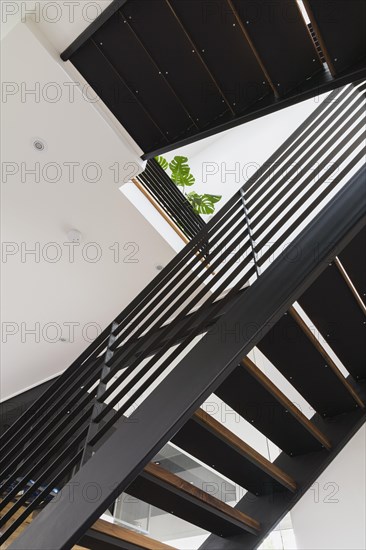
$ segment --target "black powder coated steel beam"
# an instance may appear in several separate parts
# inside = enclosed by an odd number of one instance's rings
[[[347,369],[357,380],[366,378],[366,331],[365,316],[336,266],[332,263],[299,299],[299,303],[316,327],[332,348]]]
[[[155,159],[151,159],[147,164],[144,174],[145,174],[150,188],[160,197],[170,198],[170,201],[179,206],[179,214],[178,221],[181,221],[182,217],[181,211],[183,208],[184,217],[194,231],[193,236],[195,236],[199,230],[203,228],[206,224],[202,218],[193,210],[192,206],[177,186],[171,179],[166,172],[158,163]]]
[[[321,142],[327,142],[327,146],[322,149],[319,142],[314,145],[314,136],[310,136],[307,140],[304,135],[300,149],[299,147],[294,154],[288,158],[287,164],[282,168],[275,185],[271,188],[271,192],[278,202],[291,190],[291,186],[285,184],[295,176],[296,178],[296,172],[299,168],[297,160],[306,152],[306,158],[301,159],[301,170],[304,175],[316,165],[319,173],[321,168],[320,162],[327,167],[326,160],[321,158],[329,151],[333,145],[337,145],[340,139],[351,129],[350,136],[351,138],[356,132],[352,130],[352,125],[362,118],[363,113],[365,112],[363,91],[364,92],[366,88],[366,82],[359,88],[354,90],[348,97],[348,101],[341,107],[335,108],[332,115],[321,125],[318,119],[316,138],[321,136]],[[258,197],[257,195],[248,202],[248,208],[252,217],[264,206],[266,207],[257,220],[252,222],[252,228],[254,229],[258,223],[258,220],[273,212],[275,203],[271,202],[268,197],[264,197],[258,203]],[[304,188],[307,183],[311,182],[309,175],[302,185]],[[354,103],[350,106],[352,99],[356,99]],[[324,115],[328,114],[328,110],[324,110]],[[331,152],[334,157],[336,152]],[[356,107],[361,107],[357,111]],[[256,205],[252,206],[253,201]]]
[[[2,434],[15,423],[22,414],[29,409],[36,400],[56,381],[58,377],[52,380],[41,384],[31,389],[17,395],[0,403],[0,433]]]
[[[271,92],[271,88],[266,76],[248,42],[243,35],[239,22],[229,5],[224,2],[209,2],[193,0],[170,0],[171,5],[194,42],[197,50],[219,84],[235,114],[243,111],[256,101]]]
[[[292,246],[302,251],[301,258],[290,263],[278,258],[217,324],[218,328],[222,330],[221,337],[206,335],[160,384],[129,418],[79,471],[73,478],[73,498],[70,500],[70,487],[66,486],[61,492],[57,501],[48,505],[11,546],[11,550],[67,550],[75,544],[116,498],[137,477],[144,467],[187,421],[210,394],[215,391],[248,352],[258,343],[268,329],[268,324],[276,322],[290,306],[326,268],[330,259],[339,253],[351,240],[364,224],[366,219],[366,208],[364,190],[366,170],[365,165],[351,179],[348,183],[294,241]],[[94,499],[85,498],[85,488],[92,482],[97,483],[98,493]],[[238,325],[242,330],[239,342],[225,336],[227,330],[235,330]],[[293,468],[289,468],[293,459],[289,460],[284,470],[291,476]],[[318,245],[318,254],[314,257],[314,245]]]
[[[240,364],[226,379],[214,393],[227,404],[243,418],[279,447],[283,451],[292,456],[296,456],[322,449],[322,443],[299,422],[298,418],[293,416],[284,404],[280,403],[273,395]]]
[[[230,537],[226,539],[212,535],[201,545],[200,550],[256,550],[263,541],[275,527],[302,497],[362,426],[366,420],[365,412],[358,408],[358,410],[334,417],[326,423],[327,434],[332,439],[334,446],[330,452],[324,451],[298,457],[294,460],[283,453],[274,461],[275,465],[285,470],[298,481],[299,489],[294,493],[280,493],[256,497],[247,494],[239,502],[235,508],[245,513],[248,509],[261,522],[262,530],[260,534],[256,536],[248,533],[243,536]],[[360,397],[366,400],[366,388],[364,383],[358,385]],[[312,419],[317,426],[324,428],[324,422],[318,414]]]
[[[80,545],[90,550],[142,550],[141,547],[131,543],[94,530],[90,529],[83,537],[80,542]]]
[[[354,286],[363,300],[366,302],[366,227],[357,235],[347,247],[343,250],[339,256],[339,259],[351,280]]]
[[[205,427],[194,415],[172,439],[173,443],[238,484],[245,489],[256,495],[282,491],[286,490],[283,484],[262,467],[260,463],[251,461],[236,447],[230,444],[227,439]]]
[[[219,119],[226,120],[233,116],[222,92],[216,84],[212,74],[208,69],[201,56],[186,30],[175,13],[170,2],[166,0],[162,1],[139,0],[126,3],[122,10],[125,19],[130,21],[135,32],[143,42],[145,47],[159,66],[161,72],[166,73],[166,77],[198,128],[204,128],[213,121]],[[177,140],[168,136],[170,142]]]
[[[85,43],[83,47],[77,50],[72,57],[73,64],[91,85],[95,92],[102,100],[117,120],[122,121],[123,126],[143,151],[164,146],[170,142],[159,123],[141,100],[138,91],[133,85],[120,74],[104,50],[102,43],[96,40],[93,36]]]
[[[128,1],[126,0],[113,0],[113,2],[107,6],[107,7],[72,43],[72,44],[61,53],[61,59],[64,61],[68,61],[72,55],[88,41],[98,29]]]
[[[143,42],[133,29],[132,21],[118,11],[93,36],[93,40],[100,46],[103,53],[118,73],[128,85],[132,91],[136,93],[138,99],[149,113],[151,117],[170,140],[189,136],[189,129],[193,127],[193,122],[178,97],[174,94],[168,82],[159,72],[159,68],[153,58],[147,54]]]
[[[243,0],[230,0],[230,4],[237,13],[244,31],[266,70],[270,80],[277,91],[277,96],[283,96],[308,78],[323,70],[323,66],[316,52],[315,45],[308,30],[303,17],[296,3],[291,0],[283,0],[276,2],[265,0],[257,0],[253,3]]]
[[[148,472],[143,472],[127,489],[129,495],[133,497],[144,501],[178,517],[207,531],[222,536],[229,536],[246,532],[251,532],[255,534],[256,530],[246,526],[237,519],[226,514],[222,511],[211,506],[209,502],[196,498],[180,489],[152,476]]]
[[[276,248],[285,243],[286,241],[296,229],[312,212],[330,193],[341,181],[346,179],[351,171],[364,159],[365,149],[358,150],[358,152],[345,167],[334,176],[330,184],[315,198],[312,203],[299,210],[299,204],[292,204],[286,215],[287,220],[296,213],[299,215],[285,230],[276,241]],[[338,160],[338,162],[344,161],[348,153],[352,154],[355,147],[359,147],[365,140],[366,136],[366,131],[356,139],[348,149]],[[326,177],[333,176],[333,170],[331,167],[310,190],[309,188],[302,197],[303,201],[308,199],[312,191],[319,185],[320,181],[324,182]],[[263,248],[266,243],[270,243],[270,239],[274,234],[275,227],[279,228],[279,220],[276,225],[272,227],[260,244]],[[273,249],[268,247],[261,256],[259,260],[260,265],[263,265],[273,252]]]
[[[286,314],[278,322],[266,335],[257,346],[264,354],[299,392],[316,411],[324,416],[333,416],[356,409],[357,404],[350,392],[337,376],[319,351],[290,314]],[[325,316],[328,313],[324,309]]]
[[[206,2],[174,0],[165,2],[114,0],[101,14],[61,55],[62,60],[70,60],[89,82],[111,111],[144,151],[142,159],[148,159],[276,111],[365,77],[366,70],[358,35],[356,43],[352,45],[353,34],[348,42],[339,38],[340,33],[332,31],[340,51],[336,64],[341,67],[344,53],[350,57],[345,70],[338,71],[335,77],[319,60],[309,32],[294,2],[257,2],[262,18],[256,12],[247,20],[246,12],[251,7],[241,0],[232,0],[230,4],[238,9],[237,23],[231,10],[226,15],[210,13],[208,18],[197,17],[197,13],[205,12]],[[359,27],[361,23],[351,7],[358,2],[347,0],[344,11]],[[259,62],[260,57],[272,74],[272,86],[274,93],[270,93],[267,79]],[[245,67],[246,80],[239,78],[233,67]],[[227,63],[227,43],[235,50]],[[142,70],[145,80],[136,68],[136,63]],[[337,24],[343,24],[343,18],[338,17]],[[253,83],[256,93],[251,97]],[[274,42],[279,48],[272,48]]]
[[[329,94],[326,101],[322,101],[316,109],[305,119],[264,164],[243,186],[247,200],[253,195],[260,186],[268,177],[273,176],[273,171],[277,165],[281,165],[289,159],[296,160],[294,153],[298,147],[301,147],[304,141],[310,136],[313,131],[317,131],[326,118],[333,113],[346,98],[352,99],[357,92],[354,88],[360,83],[355,83],[351,90],[349,86],[334,90]]]
[[[177,321],[174,320],[169,323],[169,326],[176,326],[178,330],[178,334],[172,338],[159,339],[159,340],[154,350],[146,356],[150,357],[160,350],[161,347],[169,341],[171,347],[179,344],[193,331],[197,336],[209,330],[215,323],[240,297],[249,287],[245,287],[234,296],[228,300],[227,304],[225,304],[224,309],[206,322],[201,324],[196,321],[194,312]],[[138,342],[139,344],[138,352],[131,357],[126,363],[121,363],[121,368],[125,368],[142,355],[143,355],[149,343],[149,339],[151,335],[159,337],[159,334],[164,332],[166,326],[163,327],[157,330],[153,333],[149,333],[131,341],[128,345],[122,345],[121,348],[116,347],[116,351],[121,350],[127,351]],[[203,305],[200,311],[204,311],[208,313],[215,308],[219,300],[206,307]],[[184,330],[179,329],[185,322],[191,318],[193,324]],[[110,365],[114,365],[113,361]]]
[[[222,227],[239,207],[239,195],[237,192],[212,219],[206,224],[204,237],[200,234],[193,238],[187,246],[174,256],[165,269],[159,272],[156,276],[134,300],[117,316],[116,321],[120,324],[115,334],[121,331],[136,313],[138,309],[145,307],[156,293],[161,292],[164,288],[167,293],[167,284],[176,278],[185,276],[192,267],[192,260],[199,250],[203,241],[209,238],[215,240],[218,234],[222,236]]]
[[[233,119],[211,127],[185,139],[176,142],[156,149],[152,151],[148,151],[143,154],[141,158],[147,160],[158,155],[162,155],[168,152],[185,146],[254,120],[273,113],[285,108],[292,106],[308,99],[315,98],[322,94],[329,92],[346,85],[366,78],[366,66],[363,62],[341,75],[334,77],[327,70],[311,78],[298,86],[288,94],[280,98],[276,98],[272,96],[268,96],[257,102],[243,114]]]
[[[331,69],[333,74],[337,74],[341,73],[361,59],[366,57],[365,27],[366,23],[366,4],[364,0],[324,0],[320,1],[314,0],[305,0],[304,4],[310,19],[321,43],[327,62]]]

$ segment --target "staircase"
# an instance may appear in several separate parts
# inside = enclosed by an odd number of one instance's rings
[[[173,548],[154,539],[132,531],[104,520],[99,519],[90,529],[90,535],[85,536],[83,540],[87,547],[78,545],[72,546],[73,550],[88,550],[88,548],[103,548],[104,550],[113,549],[120,547],[129,548],[136,548],[150,550],[174,550]],[[21,527],[10,536],[7,542],[1,546],[2,550],[8,549],[20,534],[31,522],[33,518],[28,518]],[[20,514],[24,511],[21,507],[18,512]],[[6,507],[2,513],[6,513]]]
[[[366,6],[364,0],[303,0],[311,27],[306,23],[297,1],[293,0],[210,0],[113,0],[100,16],[62,53],[61,58],[72,63],[142,150],[145,160],[251,120],[365,77],[366,50],[364,36],[366,21]]]
[[[201,549],[224,550],[255,549],[325,469],[365,420],[365,262],[359,259],[365,248],[365,82],[359,82],[334,91],[243,187],[47,390],[1,437],[1,543],[14,550],[67,550],[78,544],[87,548],[164,549],[165,545],[98,519],[124,491],[211,532]],[[169,441],[247,490],[235,508],[155,463],[154,456]],[[270,462],[200,407],[212,392],[281,449],[276,461]],[[249,353],[256,346],[315,411],[310,419],[268,378]],[[307,317],[324,338],[325,343],[312,332]],[[92,498],[86,493],[91,484],[94,490]]]

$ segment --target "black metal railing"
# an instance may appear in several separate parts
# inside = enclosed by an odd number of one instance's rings
[[[206,226],[205,222],[194,210],[190,203],[164,170],[155,159],[150,159],[147,163],[144,172],[137,176],[136,178],[150,193],[161,207],[180,229],[189,240],[194,237]]]
[[[218,318],[246,286],[257,278],[343,187],[365,160],[365,83],[358,83],[333,92],[250,180],[243,186],[190,242],[123,311],[43,395],[1,438],[2,451],[0,464],[2,501],[0,507],[3,515],[0,521],[3,543],[35,509],[45,503],[56,487],[61,488],[71,476],[109,436],[121,417],[130,415],[184,356],[196,337]],[[210,255],[208,262],[202,251],[204,243],[209,243]]]

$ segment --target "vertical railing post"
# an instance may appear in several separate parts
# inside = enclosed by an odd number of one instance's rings
[[[112,367],[108,366],[110,360],[113,356],[114,352],[111,348],[117,337],[114,332],[118,327],[118,323],[112,322],[111,330],[107,345],[103,366],[95,399],[89,427],[85,443],[81,464],[85,464],[93,455],[93,448],[90,443],[98,431],[99,423],[95,423],[95,419],[101,411],[101,407],[104,407],[99,403],[99,399],[104,393],[107,388],[107,384],[102,382],[109,373]]]
[[[257,276],[258,278],[261,273],[257,255],[255,247],[255,243],[253,239],[253,235],[251,227],[249,213],[246,204],[245,197],[245,193],[243,187],[240,188],[240,193],[244,212],[244,216],[248,231],[250,246],[252,252],[254,264]]]

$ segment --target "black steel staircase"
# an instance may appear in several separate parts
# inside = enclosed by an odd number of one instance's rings
[[[365,82],[360,82],[334,92],[166,267],[12,426],[1,438],[1,543],[19,533],[10,547],[15,550],[69,549],[79,541],[93,547],[92,526],[122,491],[126,491],[212,532],[202,548],[219,550],[254,549],[323,471],[365,420],[365,265],[359,261],[365,250]],[[169,440],[249,491],[234,508],[151,462],[153,457]],[[273,464],[199,408],[213,392],[282,450]],[[309,420],[248,356],[256,345],[316,412]],[[347,377],[340,371],[327,346],[314,336],[301,312],[301,306],[348,371]],[[95,499],[85,499],[85,487],[92,482],[99,487]],[[115,548],[139,548],[137,543],[119,540]],[[36,509],[44,508],[23,532],[22,527]],[[51,492],[61,487],[59,495]]]
[[[364,35],[366,23],[366,6],[364,0],[308,0],[304,2],[311,25],[307,25],[296,0],[177,0],[114,0],[105,10],[62,54],[62,60],[71,62],[92,87],[114,116],[129,133],[141,149],[146,159],[238,125],[365,77],[366,49]]]

